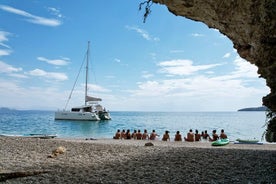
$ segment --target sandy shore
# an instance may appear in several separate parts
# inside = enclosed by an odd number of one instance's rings
[[[155,145],[150,147],[144,146],[147,141],[121,140],[104,139],[98,140],[70,139],[46,139],[28,138],[0,137],[0,179],[2,179],[2,183],[108,183],[276,183],[276,144],[252,145],[239,145],[231,143],[223,147],[212,147],[210,143],[202,142],[198,143],[174,142],[150,141]],[[53,150],[60,146],[66,147],[66,152],[54,158],[49,158]],[[31,176],[14,178],[5,180],[6,173],[13,173],[13,172],[30,174]]]

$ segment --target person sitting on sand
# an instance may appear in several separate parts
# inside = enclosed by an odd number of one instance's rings
[[[208,132],[206,131],[208,130],[205,130],[203,136],[202,134],[203,139],[207,140],[209,136]]]
[[[121,134],[120,129],[118,129],[115,135],[114,137],[113,135],[113,139],[120,139]]]
[[[227,137],[228,136],[224,133],[224,129],[221,130],[220,138],[222,139],[226,139]]]
[[[216,130],[213,130],[212,133],[212,137],[214,138],[209,137],[210,142],[211,141],[215,141],[219,139],[219,137],[216,133]]]
[[[149,139],[149,136],[146,129],[145,129],[143,134],[142,137],[143,140]]]
[[[187,134],[187,137],[184,137],[185,141],[192,142],[194,141],[194,134],[192,130],[191,128]]]
[[[137,130],[134,130],[134,131],[131,136],[132,138],[136,140],[137,138]]]
[[[125,135],[126,140],[127,139],[131,139],[131,137],[130,130],[128,129]]]
[[[175,137],[174,141],[182,141],[182,134],[181,136],[180,131],[177,131],[175,135]]]
[[[126,137],[125,130],[123,129],[121,133],[121,134],[120,138],[123,139],[127,138]]]
[[[151,132],[149,140],[150,139],[151,140],[155,140],[158,135],[156,134],[155,130],[152,130],[152,134]]]
[[[201,136],[198,132],[198,130],[195,130],[195,141],[200,141],[201,140]]]
[[[169,131],[166,130],[164,135],[163,136],[162,141],[168,141],[169,140],[170,141]]]
[[[141,140],[142,138],[142,134],[139,128],[138,131],[136,135],[137,140]]]

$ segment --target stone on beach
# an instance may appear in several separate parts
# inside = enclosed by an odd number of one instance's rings
[[[50,158],[52,158],[56,157],[61,154],[65,153],[66,149],[65,147],[61,146],[59,146],[59,147],[53,150],[51,155],[47,156]]]
[[[145,146],[153,146],[155,145],[151,142],[147,142],[146,144],[145,142]]]

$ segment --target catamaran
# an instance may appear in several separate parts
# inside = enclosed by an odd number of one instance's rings
[[[68,103],[71,98],[74,87],[73,88],[70,94],[68,99],[64,110],[55,112],[55,120],[80,120],[80,121],[84,120],[89,121],[110,120],[111,118],[109,111],[106,110],[103,106],[99,104],[99,101],[102,101],[102,99],[96,97],[88,96],[87,92],[88,90],[88,72],[89,58],[90,46],[90,42],[88,42],[88,46],[86,54],[86,68],[85,89],[85,96],[84,101],[85,101],[84,105],[77,107],[72,107],[70,111],[66,110]]]

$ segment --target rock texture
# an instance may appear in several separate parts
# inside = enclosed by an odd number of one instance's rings
[[[240,56],[258,67],[258,72],[262,78],[266,79],[267,86],[271,88],[271,93],[264,97],[263,98],[263,105],[267,106],[271,111],[276,112],[276,31],[276,0],[210,0],[206,1],[202,0],[151,0],[155,3],[158,3],[166,5],[169,11],[176,15],[182,16],[193,20],[203,22],[211,28],[215,28],[228,37],[232,41]],[[275,127],[273,138],[276,142],[276,126],[272,126]]]

